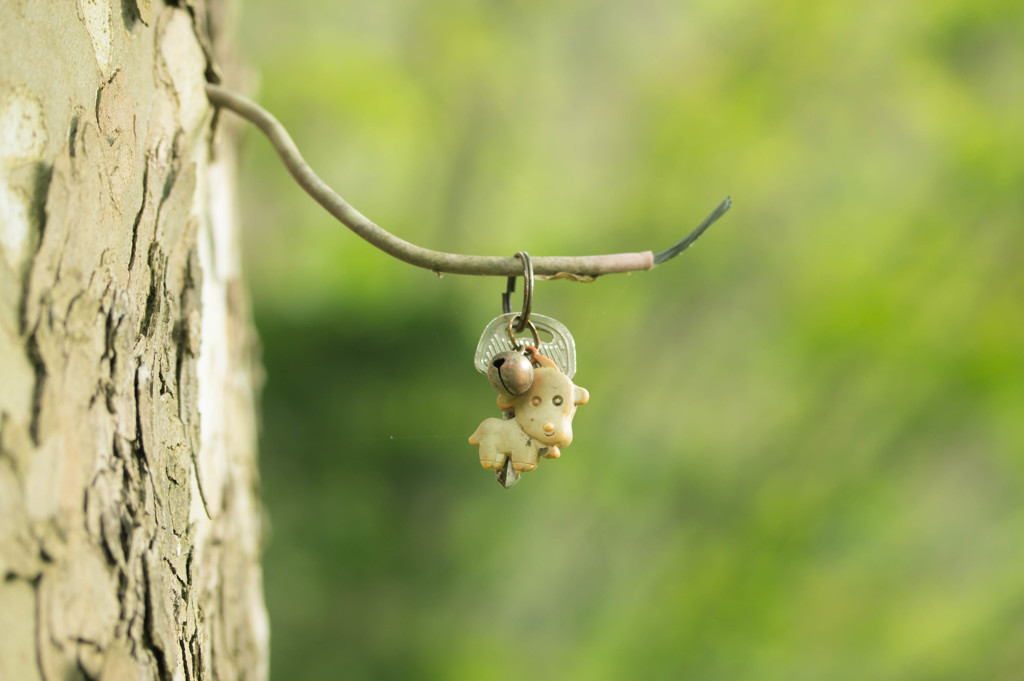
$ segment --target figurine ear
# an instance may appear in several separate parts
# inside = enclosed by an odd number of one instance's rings
[[[539,368],[550,368],[560,372],[554,361],[549,358],[538,353],[533,354],[533,363]]]
[[[589,393],[586,389],[579,386],[574,386],[574,403],[577,405],[584,404],[588,402],[590,398]]]
[[[509,411],[513,408],[517,400],[517,396],[510,396],[503,394],[498,394],[497,401],[498,407],[503,411]]]

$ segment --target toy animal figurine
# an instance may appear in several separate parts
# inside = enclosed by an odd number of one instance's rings
[[[490,418],[484,420],[469,439],[470,444],[479,447],[480,463],[486,469],[502,471],[508,457],[515,472],[533,471],[537,466],[539,457],[558,458],[562,449],[572,442],[571,422],[577,406],[589,402],[588,390],[573,384],[572,380],[562,373],[551,359],[537,353],[528,347],[526,356],[533,361],[532,382],[524,386],[522,392],[514,395],[499,389],[498,406],[506,415],[506,419]]]

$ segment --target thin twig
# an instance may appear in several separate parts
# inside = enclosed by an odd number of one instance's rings
[[[374,223],[349,204],[317,176],[304,160],[287,131],[271,114],[247,98],[216,85],[206,84],[206,92],[212,105],[230,110],[254,124],[267,136],[297,183],[330,213],[359,236],[390,255],[410,264],[440,273],[505,276],[522,275],[522,264],[517,258],[454,254],[424,248],[398,238]],[[651,251],[579,257],[534,257],[533,264],[535,274],[543,277],[589,280],[604,274],[648,270],[681,252],[730,206],[727,198],[704,223],[679,243],[655,256]]]
[[[659,265],[675,257],[690,246],[715,222],[728,211],[732,204],[731,197],[726,197],[713,212],[706,217],[704,221],[687,236],[679,242],[669,248],[654,255],[653,262],[655,266]]]

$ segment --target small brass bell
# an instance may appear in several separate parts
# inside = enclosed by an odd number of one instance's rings
[[[495,390],[504,395],[513,397],[528,392],[533,382],[534,369],[530,360],[520,352],[512,351],[507,351],[497,354],[490,362],[487,373],[488,379]]]

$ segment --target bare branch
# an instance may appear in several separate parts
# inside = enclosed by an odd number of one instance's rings
[[[498,257],[455,254],[423,248],[399,238],[374,223],[349,204],[318,177],[305,161],[285,128],[268,112],[247,98],[216,85],[206,84],[206,91],[210,102],[217,107],[228,109],[257,126],[269,139],[297,183],[332,215],[358,235],[381,250],[407,263],[440,273],[504,276],[522,275],[522,264],[514,257]],[[648,270],[682,251],[730,206],[728,198],[704,223],[677,245],[659,254],[657,260],[652,251],[576,257],[533,257],[533,267],[537,276],[587,281],[604,274]]]

